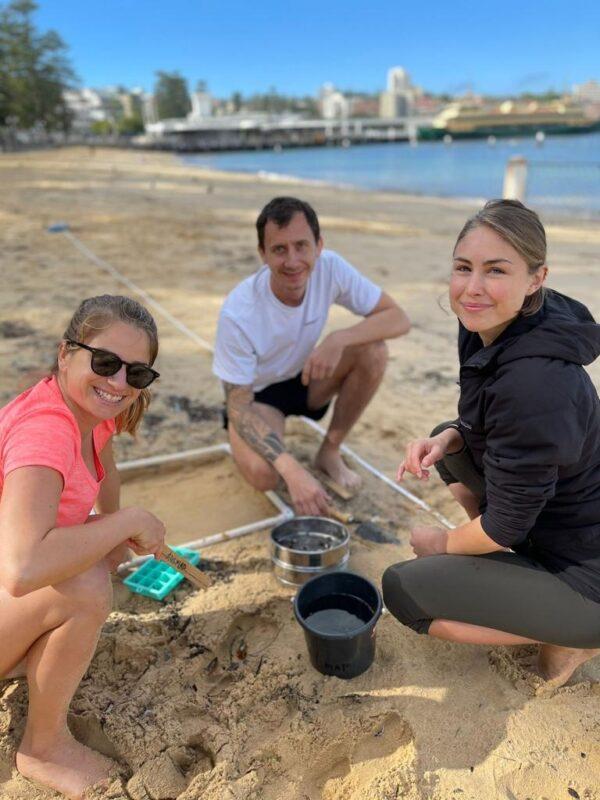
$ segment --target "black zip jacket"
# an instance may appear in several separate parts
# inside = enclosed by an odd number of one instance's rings
[[[459,337],[460,376],[459,427],[477,466],[483,471],[487,492],[481,504],[483,531],[497,543],[534,558],[582,594],[600,603],[600,402],[597,391],[583,366],[592,363],[600,353],[600,328],[584,305],[555,291],[548,291],[542,309],[533,316],[518,316],[489,347],[484,347],[478,334],[469,332],[460,324]]]

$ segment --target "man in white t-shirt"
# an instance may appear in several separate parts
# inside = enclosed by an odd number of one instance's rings
[[[223,382],[226,398],[226,419],[233,456],[246,480],[262,491],[275,488],[280,478],[285,481],[297,513],[311,515],[327,514],[329,497],[319,482],[286,450],[283,441],[286,415],[301,415],[320,420],[332,399],[336,399],[329,428],[315,459],[315,466],[349,491],[357,490],[361,480],[341,459],[340,445],[375,393],[383,377],[387,358],[385,340],[407,333],[410,321],[394,300],[333,251],[324,250],[318,219],[309,203],[290,197],[276,197],[264,208],[257,220],[258,250],[264,264],[256,273],[242,281],[226,298],[219,317],[213,371]],[[317,345],[332,304],[340,304],[363,319],[352,326],[332,332]]]

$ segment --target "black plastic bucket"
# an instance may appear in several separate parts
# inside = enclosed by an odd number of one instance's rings
[[[303,628],[312,665],[323,674],[346,679],[354,678],[366,671],[373,662],[375,651],[375,627],[382,610],[382,601],[378,590],[372,582],[357,574],[349,572],[333,572],[320,575],[310,580],[299,589],[294,601],[294,609],[297,620]]]

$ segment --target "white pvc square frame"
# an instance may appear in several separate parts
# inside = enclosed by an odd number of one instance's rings
[[[228,530],[217,532],[201,538],[181,543],[177,545],[196,550],[244,536],[255,531],[270,528],[293,517],[295,512],[273,491],[268,491],[264,494],[279,512],[279,514]],[[190,462],[199,457],[222,453],[225,456],[231,457],[231,447],[227,442],[217,445],[183,451],[179,452],[123,462],[117,464],[118,472],[123,475],[134,470],[138,472],[148,468],[159,466],[165,464],[173,464]],[[153,556],[138,556],[119,566],[119,573],[124,572],[141,564]]]

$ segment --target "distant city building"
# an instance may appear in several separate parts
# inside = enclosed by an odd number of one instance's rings
[[[419,115],[426,115],[437,114],[444,107],[445,103],[436,98],[423,94],[415,97],[413,105],[413,113]]]
[[[387,80],[387,89],[380,94],[379,113],[380,118],[393,118],[406,116],[410,116],[412,112],[415,94],[415,90],[411,83],[410,76],[404,68],[400,67],[393,67],[388,71]]]
[[[393,118],[406,116],[410,114],[411,108],[411,104],[407,95],[401,94],[395,94],[387,91],[380,94],[379,113],[380,118]]]
[[[142,97],[142,117],[144,125],[146,128],[150,125],[155,123],[158,121],[158,117],[154,95],[149,93],[144,93]]]
[[[117,92],[117,97],[122,109],[123,116],[128,118],[137,117],[143,117],[144,90],[140,88],[135,88],[130,91],[126,90]]]
[[[388,70],[387,81],[387,91],[393,94],[402,94],[411,91],[411,83],[409,75],[403,67],[394,67]]]
[[[349,117],[350,113],[350,101],[330,83],[327,83],[322,86],[319,97],[319,101],[322,117],[325,119],[345,119]]]
[[[211,95],[206,91],[197,91],[191,93],[191,103],[192,107],[191,111],[188,115],[188,120],[201,119],[213,116],[213,101]]]
[[[146,102],[146,96],[142,89],[137,88],[130,91],[119,87],[108,87],[101,89],[85,88],[78,90],[69,90],[64,92],[65,101],[72,115],[72,127],[74,131],[81,133],[89,132],[94,124],[99,122],[115,124],[124,118],[144,117],[144,106]]]
[[[371,97],[355,96],[349,99],[350,111],[350,117],[372,118],[379,116],[379,100],[378,96]]]
[[[64,99],[72,115],[72,126],[75,131],[83,132],[89,130],[94,122],[107,121],[111,119],[111,113],[105,102],[105,98],[100,91],[89,88],[84,88],[80,90],[69,90],[64,92]]]
[[[587,103],[600,104],[600,84],[595,80],[590,80],[585,83],[573,87],[573,93],[576,98],[582,102]]]

